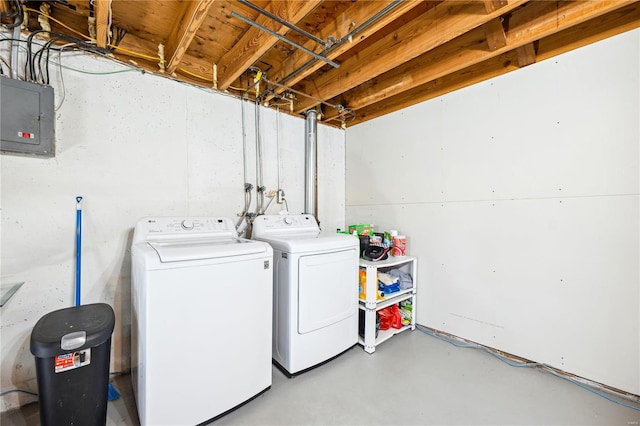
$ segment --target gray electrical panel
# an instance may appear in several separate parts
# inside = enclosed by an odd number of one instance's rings
[[[52,87],[36,84],[6,77],[0,77],[0,109],[1,149],[3,153],[9,153],[51,157],[55,156],[54,145],[54,92]]]

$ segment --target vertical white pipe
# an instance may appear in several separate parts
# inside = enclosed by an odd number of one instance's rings
[[[11,43],[11,55],[10,59],[11,69],[11,75],[13,79],[18,79],[18,65],[19,61],[18,54],[19,40],[21,36],[21,27],[22,26],[18,25],[13,28],[13,34],[12,38],[14,39]],[[20,18],[16,18],[16,22]]]
[[[317,113],[315,109],[306,111],[305,136],[305,213],[314,215],[317,219],[316,194],[317,153]]]
[[[260,111],[260,106],[257,98],[255,101],[255,110],[256,154],[256,192],[257,196],[256,201],[257,206],[256,210],[256,214],[263,214],[264,198],[263,173],[262,141],[261,134]]]

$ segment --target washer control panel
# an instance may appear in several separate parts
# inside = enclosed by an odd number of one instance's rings
[[[145,239],[155,236],[188,236],[194,234],[201,236],[204,234],[208,234],[212,236],[237,236],[235,226],[231,219],[223,217],[150,217],[140,220],[136,226],[134,237],[134,241]]]

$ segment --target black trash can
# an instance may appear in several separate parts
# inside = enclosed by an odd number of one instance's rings
[[[114,311],[108,304],[98,303],[67,308],[51,312],[43,316],[35,325],[31,335],[30,349],[35,358],[39,395],[40,419],[43,426],[76,425],[106,425],[106,420],[111,338],[115,323]]]

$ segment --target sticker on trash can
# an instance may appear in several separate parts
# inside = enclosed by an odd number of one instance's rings
[[[83,350],[55,356],[55,373],[57,373],[75,369],[90,364],[91,358],[91,347]]]

